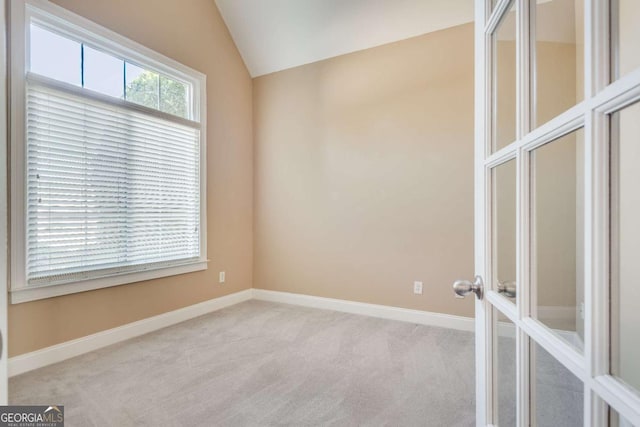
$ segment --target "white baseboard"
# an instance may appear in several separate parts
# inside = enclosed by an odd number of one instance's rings
[[[394,320],[466,331],[474,331],[475,325],[473,318],[396,307],[329,298],[260,289],[253,289],[253,299],[331,310]]]
[[[245,290],[148,318],[111,329],[21,355],[9,358],[8,365],[9,377],[14,376],[49,365],[92,351],[132,338],[170,326],[193,318],[225,308],[251,299],[253,295],[253,289]]]

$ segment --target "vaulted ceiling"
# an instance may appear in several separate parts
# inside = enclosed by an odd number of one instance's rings
[[[474,1],[470,0],[216,0],[217,5],[246,64],[252,77],[258,76],[344,54],[385,44],[472,21]]]

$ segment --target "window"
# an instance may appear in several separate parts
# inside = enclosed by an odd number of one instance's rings
[[[48,2],[29,0],[12,9],[12,147],[12,267],[11,298],[13,303],[206,269],[205,164],[204,160],[205,122],[205,79],[203,75]]]

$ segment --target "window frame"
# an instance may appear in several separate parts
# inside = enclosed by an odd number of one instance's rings
[[[24,0],[9,3],[10,29],[10,119],[10,202],[11,226],[10,299],[13,304],[176,275],[207,269],[206,154],[206,75],[195,70],[46,0]],[[165,266],[142,265],[140,270],[60,284],[28,285],[26,273],[26,235],[27,190],[26,185],[26,88],[29,65],[29,29],[32,21],[45,28],[70,39],[77,41],[138,66],[190,85],[190,117],[186,119],[124,100],[95,92],[81,87],[77,87],[77,93],[84,97],[115,105],[179,123],[187,123],[200,129],[199,145],[200,149],[199,181],[200,187],[200,220],[199,233],[200,255],[196,261]],[[33,75],[35,79],[49,80],[52,85],[56,84],[55,80]],[[60,86],[69,87],[61,81]]]

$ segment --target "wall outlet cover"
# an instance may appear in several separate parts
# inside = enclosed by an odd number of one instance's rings
[[[423,282],[418,281],[414,281],[414,283],[413,290],[414,294],[422,294],[423,292]]]

